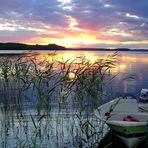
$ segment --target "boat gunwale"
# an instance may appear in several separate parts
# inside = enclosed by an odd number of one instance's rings
[[[140,112],[139,110],[136,112],[121,112],[111,111],[113,112],[109,113],[109,116],[101,115],[101,111],[106,105],[110,106],[115,104],[113,103],[115,103],[121,98],[117,98],[113,100],[110,100],[112,101],[106,103],[102,105],[97,108],[97,113],[98,111],[97,117],[102,121],[107,123],[108,122],[109,122],[110,117],[114,115],[129,115],[144,116],[148,116],[148,113],[146,112]],[[134,127],[137,123],[138,126],[141,122],[142,125],[148,124],[148,120],[146,121],[131,122],[125,121],[120,121],[120,123],[123,122],[123,124],[128,123],[125,125],[130,125],[128,124],[129,122],[131,127],[133,125]],[[138,109],[139,109],[143,107],[147,107],[148,105],[143,103],[137,103],[137,105]],[[120,120],[117,120],[117,124],[118,122]]]

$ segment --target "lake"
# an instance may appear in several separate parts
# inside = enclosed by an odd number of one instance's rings
[[[117,52],[117,61],[115,66],[116,67],[112,69],[112,73],[117,76],[115,77],[115,81],[113,85],[113,88],[115,96],[122,95],[130,94],[135,95],[138,99],[142,88],[148,88],[148,52],[138,52],[140,51],[134,52],[127,51],[123,51],[121,52]],[[69,56],[65,55],[68,57],[74,53],[76,53],[76,55],[80,55],[80,54],[85,56],[89,58],[87,59],[94,59],[97,57],[103,57],[105,56],[114,54],[114,52],[98,51],[88,52],[88,51],[86,52],[70,52]],[[131,79],[127,77],[132,77],[135,79]]]
[[[139,98],[140,92],[142,88],[148,88],[148,52],[117,52],[113,61],[114,65],[109,61],[113,58],[108,55],[114,55],[114,52],[96,51],[67,51],[57,52],[39,51],[31,52],[25,51],[25,55],[22,56],[22,51],[19,51],[19,55],[17,55],[18,51],[13,51],[13,56],[11,51],[7,51],[8,56],[1,54],[0,63],[1,67],[0,72],[1,76],[0,91],[1,98],[0,103],[0,147],[41,147],[58,148],[65,147],[63,148],[74,147],[89,147],[93,145],[96,147],[103,136],[105,132],[104,132],[101,124],[98,124],[98,120],[93,114],[94,109],[101,104],[121,95],[131,94]],[[97,61],[99,57],[97,65],[95,64]]]
[[[116,66],[113,70],[113,73],[117,75],[115,79],[116,79],[116,83],[113,85],[114,91],[115,96],[127,94],[132,94],[139,98],[140,92],[142,88],[148,88],[148,52],[142,51],[143,52],[137,51],[138,52],[126,51],[121,51],[117,53],[117,61]],[[78,56],[85,56],[90,60],[95,60],[97,56],[98,57],[104,57],[108,55],[111,55],[115,53],[114,51],[109,52],[107,51],[79,51],[81,52],[75,51],[58,51],[56,52],[57,56],[65,58],[65,60],[72,59],[73,59]],[[37,51],[39,50],[33,51],[21,51],[15,50],[17,51],[4,51],[6,52],[0,51],[0,54],[4,53],[9,54],[13,54],[20,53],[18,54],[25,53],[33,53],[31,54],[37,53],[41,54],[40,58],[47,57],[49,53],[53,53],[48,51]],[[132,80],[127,79],[129,75],[129,78],[131,75],[136,79]],[[52,52],[54,53],[55,51]]]
[[[138,52],[140,51],[135,52],[123,51],[121,52],[117,52],[117,61],[115,66],[116,67],[112,69],[112,73],[117,76],[115,77],[115,81],[113,85],[114,95],[116,96],[130,94],[135,95],[137,98],[138,99],[140,95],[140,92],[142,88],[148,88],[148,52]],[[69,52],[69,54],[66,53],[66,55],[64,52],[63,56],[70,57],[72,54],[74,57],[78,55],[83,55],[87,57],[91,60],[95,59],[97,57],[104,57],[108,55],[112,55],[116,52],[97,51],[89,52],[75,52],[71,51],[73,52]],[[131,76],[135,79],[131,79],[127,77],[131,77]]]

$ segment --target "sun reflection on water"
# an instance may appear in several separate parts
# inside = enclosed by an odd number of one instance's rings
[[[98,55],[93,54],[95,53],[90,53],[84,52],[86,53],[71,52],[67,52],[65,53],[61,53],[45,54],[39,54],[37,57],[38,60],[43,61],[53,62],[52,61],[66,62],[70,63],[71,62],[75,62],[79,63],[79,59],[82,58],[84,58],[91,63],[95,63],[99,58],[103,58],[102,57],[98,57]]]
[[[35,55],[35,57],[38,62],[42,62],[45,61],[50,63],[55,61],[63,63],[74,63],[81,64],[83,58],[88,62],[91,64],[93,64],[99,60],[101,59],[105,59],[110,58],[109,56],[110,54],[110,56],[114,54],[114,52],[105,52],[103,53],[86,51],[82,52],[74,51],[68,51],[64,52],[58,52],[46,53],[42,53]],[[137,54],[121,54],[117,53],[116,58],[117,61],[116,62],[114,68],[112,68],[111,72],[114,73],[124,73],[128,71],[128,72],[132,71],[133,65],[135,65],[138,63],[146,64],[148,63],[148,59],[147,57],[139,54],[137,58]]]
[[[113,68],[112,69],[112,73],[122,73],[126,71],[127,69],[127,65],[124,63],[120,63]]]

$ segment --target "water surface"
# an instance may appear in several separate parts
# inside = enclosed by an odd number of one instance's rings
[[[114,93],[117,97],[119,95],[130,94],[135,95],[138,99],[142,88],[148,88],[148,52],[144,51],[139,51],[135,52],[131,51],[120,51],[122,52],[117,52],[117,57],[116,55],[117,61],[115,66],[116,67],[112,69],[112,73],[113,75],[117,75],[115,78],[115,83],[113,86]],[[108,55],[112,55],[116,53],[113,51],[110,52],[106,51],[79,51],[81,52],[75,51],[64,51],[62,52],[53,52],[57,55],[54,56],[59,60],[63,60],[66,61],[70,59],[73,59],[80,56],[84,56],[89,60],[92,62],[96,62],[95,61],[98,57],[100,58],[104,58],[108,56]],[[52,56],[53,55],[48,55],[48,51],[38,51],[40,54],[39,59],[45,58],[46,59],[50,61]],[[130,79],[130,78],[134,78],[135,79]]]
[[[105,97],[100,93],[96,104],[93,104],[92,99],[94,96],[82,91],[84,87],[77,87],[80,89],[76,89],[76,86],[72,87],[72,92],[67,98],[67,88],[70,88],[71,80],[75,79],[75,75],[73,72],[69,72],[64,79],[66,78],[68,82],[61,80],[59,86],[54,89],[54,93],[51,91],[54,86],[58,82],[62,75],[66,75],[64,70],[69,67],[64,67],[64,63],[70,64],[73,60],[78,64],[73,64],[71,68],[76,70],[85,65],[79,65],[80,57],[84,57],[89,61],[90,65],[96,62],[97,59],[104,59],[110,55],[116,54],[114,52],[96,51],[68,51],[58,52],[38,51],[34,53],[29,53],[25,50],[25,59],[27,64],[23,61],[16,60],[21,57],[22,50],[19,55],[15,55],[19,51],[14,51],[15,54],[11,55],[1,55],[1,67],[0,74],[1,72],[0,94],[1,98],[0,103],[0,147],[38,147],[57,148],[66,147],[64,148],[73,147],[90,147],[95,143],[95,148],[104,133],[102,127],[98,122],[98,120],[93,114],[93,109],[100,105],[102,103],[121,95],[130,94],[135,95],[138,99],[142,88],[148,88],[148,52],[118,52],[115,57],[116,61],[114,67],[110,69],[111,77],[115,76],[111,83],[107,83],[107,87],[105,87],[105,96],[106,100],[102,99]],[[54,59],[59,64],[54,64],[54,71],[49,71],[44,73],[45,67],[51,64]],[[14,61],[18,64],[11,66],[15,69],[8,68],[12,64],[10,60]],[[25,74],[28,64],[31,64],[30,70]],[[89,87],[89,83],[93,87],[92,81],[86,83]],[[87,81],[89,74],[83,79]],[[4,72],[7,73],[4,80]],[[5,58],[7,62],[2,62]],[[38,63],[38,67],[33,65]],[[12,51],[7,51],[8,53],[12,53]],[[35,62],[30,63],[32,60]],[[9,78],[7,83],[7,77]]]

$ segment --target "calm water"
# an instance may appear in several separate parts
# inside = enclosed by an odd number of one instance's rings
[[[137,96],[135,97],[139,98],[140,92],[142,88],[148,88],[148,52],[134,52],[124,51],[122,52],[118,52],[117,54],[117,58],[116,67],[112,70],[112,74],[117,76],[115,77],[115,81],[113,85],[114,94],[115,96],[127,94],[131,94]],[[69,58],[73,59],[78,56],[83,56],[87,57],[90,61],[94,62],[97,57],[101,57],[99,58],[105,57],[109,55],[113,55],[114,53],[115,52],[95,51],[84,51],[78,52],[70,51],[68,52],[56,52],[57,56],[58,57],[62,57],[66,60],[71,59]],[[37,51],[35,52],[43,53],[40,58],[46,56],[47,53],[48,55],[48,51]],[[131,79],[128,77],[131,77],[135,79]]]
[[[88,108],[90,106],[89,102],[85,104],[85,102],[87,99],[82,102],[82,107],[80,111],[79,108],[81,102],[75,103],[75,100],[73,100],[74,95],[70,95],[67,100],[60,100],[61,93],[63,96],[63,91],[59,93],[59,90],[54,94],[52,94],[53,100],[47,96],[48,100],[44,100],[46,96],[45,89],[42,88],[50,88],[49,84],[52,84],[54,79],[59,79],[53,76],[53,80],[48,84],[43,83],[47,81],[43,79],[41,84],[40,82],[33,79],[32,80],[38,87],[34,88],[31,83],[27,88],[15,79],[10,81],[9,85],[3,81],[1,81],[0,86],[1,103],[0,112],[0,147],[7,147],[11,148],[16,147],[24,147],[59,148],[69,148],[82,147],[89,147],[98,141],[98,139],[102,137],[103,132],[102,131],[101,125],[98,124],[98,120],[94,117]],[[140,94],[141,88],[148,88],[148,52],[118,52],[116,65],[111,71],[112,76],[116,75],[110,86],[112,93],[111,99],[117,96],[121,95],[130,94],[134,95],[138,98]],[[46,51],[38,51],[37,56],[33,53],[31,54],[35,55],[36,60],[41,62],[45,60],[50,63],[53,58],[55,58],[62,62],[73,59],[80,56],[84,56],[93,63],[98,57],[101,58],[114,54],[114,52],[100,52],[95,51],[91,52],[76,52],[72,51],[66,52],[53,52],[56,54],[52,54]],[[51,105],[45,109],[43,105],[40,112],[40,108],[36,102],[39,101],[39,105],[45,104],[49,101]],[[13,55],[8,57],[8,59],[17,59],[19,56]],[[41,99],[37,97],[36,93],[38,93],[39,91]],[[91,135],[89,139],[87,137],[87,132]],[[40,78],[40,73],[37,73],[37,77]],[[44,91],[42,93],[40,90],[41,87]],[[61,89],[65,87],[63,83]],[[7,58],[5,57],[1,56],[1,58]],[[13,53],[10,50],[9,53]],[[26,50],[25,53],[29,53]],[[25,87],[25,90],[21,89]],[[81,112],[83,108],[84,112]],[[23,93],[20,92],[23,90]],[[42,65],[40,68],[42,69]],[[29,73],[30,75],[33,73]],[[21,53],[22,51],[18,52]]]
[[[115,69],[115,73],[117,73],[118,74],[116,78],[114,78],[118,80],[116,81],[114,87],[117,95],[124,94],[130,94],[134,95],[138,98],[139,98],[141,89],[144,88],[148,88],[148,52],[119,52],[118,55],[117,60],[118,58],[117,66]],[[128,79],[128,77],[132,77],[135,79]]]
[[[135,95],[138,99],[142,88],[148,88],[148,52],[118,52],[117,54],[117,58],[116,67],[112,69],[112,73],[113,75],[117,75],[115,78],[113,86],[113,89],[115,96],[122,95],[130,94]],[[106,52],[94,51],[92,52],[85,52],[80,54],[84,55],[83,54],[87,57],[88,55],[88,58],[92,59],[96,57],[103,57],[105,56],[114,54],[114,52]],[[130,79],[131,77],[135,79]]]
[[[112,70],[112,74],[115,75],[117,75],[113,84],[112,83],[113,91],[114,89],[113,95],[117,96],[126,94],[130,94],[135,95],[138,99],[142,88],[148,88],[148,52],[138,52],[140,51],[135,52],[123,51],[117,53],[117,58],[116,67]],[[42,59],[46,59],[50,61],[53,56],[48,54],[54,53],[57,55],[55,55],[58,60],[66,60],[73,59],[80,56],[84,56],[89,60],[93,62],[94,62],[96,58],[100,57],[101,58],[110,55],[114,54],[116,52],[96,51],[79,51],[81,52],[75,51],[52,52],[46,51],[21,51],[15,50],[17,51],[0,51],[0,54],[4,53],[12,55],[10,54],[12,53],[13,54],[17,53],[21,54],[22,53],[28,53],[28,52],[33,54],[36,53],[36,54],[39,53],[37,56],[39,60]],[[131,77],[135,79],[128,79],[128,77]]]

